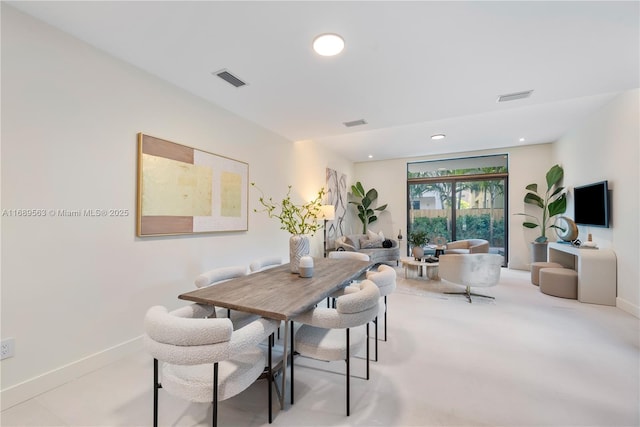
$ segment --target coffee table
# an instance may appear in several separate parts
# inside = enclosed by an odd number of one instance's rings
[[[413,258],[402,258],[401,263],[405,270],[405,278],[408,278],[408,272],[410,268],[416,270],[416,274],[420,277],[425,277],[431,280],[439,280],[438,273],[438,269],[439,263],[435,262],[430,263],[422,260],[423,259],[417,260]]]

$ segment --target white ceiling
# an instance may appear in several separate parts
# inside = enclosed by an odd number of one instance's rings
[[[312,139],[355,161],[377,160],[552,142],[620,92],[639,87],[640,69],[640,2],[621,2],[401,2],[397,1],[355,2],[219,2],[207,1],[185,2],[7,2],[119,58],[294,141]],[[343,35],[346,49],[337,57],[319,57],[310,49],[313,38],[324,31]],[[237,89],[210,73],[225,68],[249,84]],[[498,104],[497,95],[534,89],[531,98]],[[369,124],[347,129],[342,123],[364,118]],[[430,134],[446,133],[446,140],[431,141]]]

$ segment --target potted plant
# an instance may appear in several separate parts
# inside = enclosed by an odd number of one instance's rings
[[[261,190],[252,181],[251,185],[257,189],[261,194],[259,201],[263,208],[259,210],[254,208],[254,212],[266,212],[269,218],[277,218],[281,224],[281,229],[288,231],[291,235],[290,240],[290,264],[292,273],[299,273],[299,262],[301,257],[309,254],[309,242],[308,235],[312,236],[323,226],[318,220],[322,215],[321,207],[323,198],[326,193],[323,187],[319,190],[315,199],[309,202],[301,204],[295,204],[291,199],[291,192],[292,186],[288,185],[288,190],[285,197],[280,201],[274,201],[272,197],[266,198]]]
[[[376,211],[380,212],[386,209],[387,204],[376,208],[373,207],[378,197],[378,191],[372,188],[366,192],[361,182],[358,182],[351,187],[353,197],[357,199],[357,201],[350,201],[349,203],[356,205],[358,212],[358,216],[363,225],[363,234],[367,233],[368,224],[372,223],[377,220]]]
[[[524,197],[525,204],[531,205],[540,211],[541,216],[537,216],[529,213],[519,213],[515,215],[524,215],[528,219],[522,224],[525,228],[532,229],[540,227],[540,234],[532,243],[532,262],[542,261],[546,261],[547,257],[547,230],[554,228],[561,228],[552,223],[555,216],[565,212],[566,208],[566,197],[565,188],[559,184],[563,178],[564,172],[562,167],[556,164],[550,168],[546,175],[546,181],[547,187],[544,194],[539,194],[537,184],[533,183],[526,186],[527,193]]]
[[[412,253],[415,259],[418,260],[422,259],[424,256],[424,251],[423,247],[429,242],[429,239],[426,232],[421,230],[417,230],[410,233],[408,238],[408,242],[412,247]]]

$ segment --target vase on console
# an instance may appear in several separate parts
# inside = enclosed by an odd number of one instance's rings
[[[292,273],[299,273],[299,267],[300,259],[304,256],[309,255],[310,251],[310,245],[308,236],[299,234],[295,234],[290,236],[289,242],[290,256],[290,269]]]

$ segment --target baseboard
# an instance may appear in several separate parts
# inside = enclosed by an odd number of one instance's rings
[[[640,318],[640,307],[629,302],[617,296],[616,301],[616,307],[636,317],[636,318]]]
[[[116,361],[141,349],[143,341],[141,336],[128,341],[55,369],[33,378],[0,391],[0,402],[2,411],[15,405],[35,397],[45,392],[53,389],[91,372],[106,366]]]

